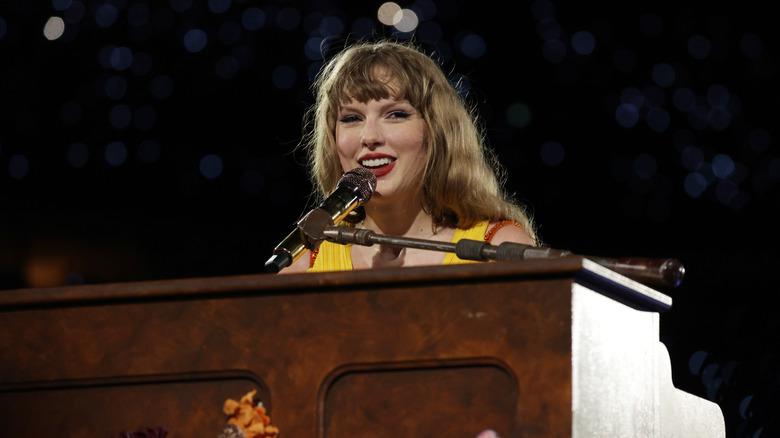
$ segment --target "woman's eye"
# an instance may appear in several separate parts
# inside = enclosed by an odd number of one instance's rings
[[[355,115],[345,115],[347,116],[343,116],[340,120],[340,122],[345,123],[350,123],[352,122],[359,121],[359,117]]]
[[[405,111],[399,110],[398,111],[394,111],[390,113],[389,117],[392,118],[401,119],[405,119],[411,117],[411,114]]]

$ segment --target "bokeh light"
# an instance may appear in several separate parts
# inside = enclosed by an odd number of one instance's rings
[[[580,31],[572,34],[571,43],[572,47],[575,52],[581,55],[589,55],[593,53],[596,47],[596,41],[594,35],[587,31]]]
[[[67,160],[69,164],[75,168],[80,168],[84,167],[87,163],[89,159],[89,150],[85,144],[81,143],[76,143],[71,145],[68,149],[67,154]]]
[[[21,154],[16,154],[11,156],[9,161],[8,166],[9,173],[11,178],[17,180],[24,178],[28,173],[30,169],[30,165],[28,160],[26,156]]]
[[[673,67],[667,63],[659,63],[654,66],[652,74],[654,82],[659,86],[665,88],[671,87],[674,83],[676,78],[676,74]]]
[[[401,11],[401,7],[397,3],[393,2],[385,2],[378,8],[377,13],[377,18],[379,22],[387,26],[392,26],[397,15]]]
[[[249,31],[256,31],[260,29],[265,25],[266,19],[266,13],[261,9],[257,7],[251,7],[246,9],[243,13],[241,18],[241,22],[244,28]]]
[[[203,30],[199,29],[190,29],[184,36],[183,43],[187,51],[194,53],[199,52],[205,48],[208,41],[208,36]]]
[[[106,146],[104,152],[104,157],[107,163],[112,166],[116,167],[120,166],[125,163],[127,156],[127,147],[123,142],[119,141],[113,141]]]
[[[559,143],[555,141],[548,141],[543,144],[540,151],[541,157],[543,163],[550,167],[556,167],[560,165],[563,161],[565,157],[565,152],[563,146]]]
[[[419,23],[419,20],[416,14],[410,9],[402,9],[396,12],[393,18],[393,26],[401,32],[407,33],[412,32],[416,29]]]
[[[97,7],[94,16],[95,21],[98,26],[105,28],[112,26],[117,20],[119,12],[116,6],[112,4],[108,3],[103,3]]]
[[[513,103],[507,110],[507,119],[511,125],[517,128],[522,128],[526,127],[530,123],[532,118],[532,114],[530,108],[526,104],[522,103]]]
[[[463,54],[472,59],[479,58],[485,55],[486,49],[486,43],[482,37],[475,34],[469,33],[463,37],[460,44],[460,48]]]
[[[201,175],[207,179],[214,179],[220,176],[223,170],[223,162],[220,156],[216,154],[207,154],[201,159],[199,164],[199,168]]]
[[[688,50],[691,56],[696,59],[701,60],[705,59],[710,56],[712,48],[711,43],[708,39],[703,36],[699,35],[693,35],[688,41]]]
[[[65,30],[65,24],[63,19],[59,17],[51,17],[46,23],[44,27],[43,33],[47,40],[55,40],[61,37]],[[4,32],[2,28],[4,27],[4,23],[0,23],[0,39]]]
[[[208,0],[208,7],[210,11],[216,14],[221,14],[227,12],[231,5],[231,0]]]

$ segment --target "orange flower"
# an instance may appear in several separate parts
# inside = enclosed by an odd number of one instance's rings
[[[238,403],[232,399],[227,399],[223,405],[223,412],[229,416],[228,422],[237,426],[242,430],[247,438],[277,438],[279,433],[278,428],[270,425],[271,419],[267,414],[264,406],[255,404],[254,397],[257,391],[253,390],[242,397]]]

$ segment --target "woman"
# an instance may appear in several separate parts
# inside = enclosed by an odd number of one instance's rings
[[[503,191],[497,173],[498,167],[465,103],[433,60],[409,44],[384,41],[357,44],[345,49],[326,64],[315,82],[316,103],[312,109],[313,123],[305,141],[312,171],[312,178],[321,200],[333,191],[343,172],[361,166],[369,169],[377,176],[377,186],[371,199],[347,219],[350,225],[370,229],[379,234],[456,243],[460,239],[484,239],[495,245],[506,241],[538,245],[532,224],[521,206],[512,201]],[[343,245],[324,242],[316,253],[309,253],[281,272],[314,272],[399,266],[413,266],[466,263],[449,253],[378,245],[373,246]]]

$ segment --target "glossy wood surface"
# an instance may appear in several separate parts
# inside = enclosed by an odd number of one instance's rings
[[[482,430],[494,429],[503,437],[571,436],[571,283],[583,266],[580,257],[562,259],[288,276],[257,275],[40,289],[0,291],[0,423],[11,436],[111,436],[145,427],[165,426],[171,437],[215,437],[225,422],[221,403],[256,388],[281,436],[301,438],[354,436],[473,437]]]

